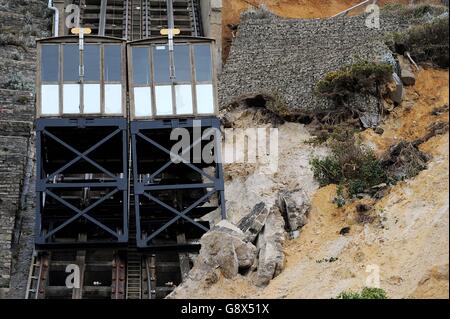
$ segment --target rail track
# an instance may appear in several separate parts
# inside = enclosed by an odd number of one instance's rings
[[[167,6],[166,0],[79,0],[81,20],[81,24],[85,27],[91,28],[94,34],[124,38],[131,41],[160,35],[160,30],[168,27]],[[200,18],[200,9],[199,0],[173,0],[173,8],[175,27],[181,30],[181,35],[199,36],[203,35],[201,19]]]

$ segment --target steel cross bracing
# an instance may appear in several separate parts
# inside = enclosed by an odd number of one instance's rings
[[[127,167],[128,163],[127,158],[127,128],[125,119],[94,119],[90,120],[80,119],[76,120],[62,119],[38,119],[36,124],[37,172],[36,188],[38,201],[36,212],[36,245],[41,246],[58,244],[52,238],[76,221],[82,218],[98,227],[108,234],[112,238],[104,243],[126,243],[128,239],[128,213],[127,208],[128,198],[127,185],[128,187]],[[84,128],[86,127],[97,128],[114,127],[113,132],[93,143],[91,147],[83,151],[79,150],[72,146],[70,141],[65,141],[50,131],[56,128]],[[122,146],[117,149],[118,156],[122,161],[121,174],[113,173],[88,156],[117,136],[122,142]],[[115,193],[121,193],[120,199],[121,203],[121,219],[119,224],[115,225],[118,229],[113,229],[100,219],[89,215],[93,210],[111,198]],[[75,156],[53,172],[45,172],[44,165],[44,152],[48,151],[49,146],[43,143],[44,138],[55,143]],[[91,181],[73,179],[75,182],[64,182],[64,173],[82,160],[107,176],[107,180]],[[72,212],[72,216],[54,228],[43,229],[43,222],[47,217],[45,212],[47,208],[45,203],[47,197],[51,197],[65,208]],[[61,191],[69,192],[80,188],[86,190],[94,190],[103,189],[105,193],[94,201],[89,201],[85,208],[78,208],[56,192]],[[82,245],[101,243],[94,240],[78,243]],[[75,141],[78,136],[74,136]],[[57,178],[62,175],[62,178]]]
[[[144,131],[148,131],[179,127],[188,128],[194,127],[194,120],[190,119],[182,122],[177,120],[165,121],[135,121],[131,123],[131,136],[135,205],[137,239],[137,246],[140,248],[149,248],[160,246],[152,243],[152,240],[165,231],[176,222],[183,221],[200,229],[203,233],[209,230],[207,226],[187,215],[192,211],[200,207],[205,203],[216,193],[218,197],[221,218],[225,218],[224,185],[222,167],[220,156],[220,142],[217,137],[214,139],[215,143],[214,154],[215,159],[214,164],[216,174],[213,176],[181,157],[186,153],[190,151],[196,144],[201,143],[203,136],[191,143],[188,148],[184,149],[181,155],[174,154],[171,151],[143,133]],[[149,153],[150,147],[155,148],[164,153],[179,159],[189,169],[203,177],[206,182],[198,183],[161,184],[155,183],[155,179],[166,172],[170,166],[175,165],[171,159],[154,172],[141,176],[138,168],[139,164],[139,156],[141,153]],[[159,228],[146,235],[143,234],[142,223],[141,200],[143,196],[146,199],[169,212]],[[184,208],[176,208],[170,205],[151,193],[154,191],[189,191],[202,189],[205,190],[205,194],[201,196]],[[213,128],[218,130],[220,127],[219,119],[201,119],[201,128]],[[147,149],[138,148],[138,140],[145,143]],[[176,247],[189,246],[188,243],[171,244]]]

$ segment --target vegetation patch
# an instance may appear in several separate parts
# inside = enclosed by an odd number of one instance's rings
[[[392,43],[388,43],[397,53],[402,54],[409,52],[412,58],[418,63],[430,63],[437,67],[448,68],[449,64],[449,22],[448,17],[437,18],[432,22],[415,26],[402,33],[394,33],[392,39],[391,38]]]
[[[428,155],[420,151],[415,142],[408,142],[402,141],[390,147],[389,151],[384,155],[381,163],[383,167],[385,167],[387,173],[393,181],[401,181],[418,175],[423,170],[427,168],[427,162],[431,159]]]
[[[427,15],[436,16],[444,13],[448,11],[448,10],[445,6],[441,6],[437,5],[427,4],[407,5],[399,3],[389,3],[382,7],[382,12],[389,14],[394,14],[401,17],[405,19],[418,19],[422,18]]]
[[[387,63],[377,63],[365,61],[362,61],[343,68],[337,71],[330,72],[325,75],[324,79],[319,81],[316,85],[315,91],[318,95],[331,98],[340,104],[345,104],[349,96],[356,93],[367,93],[372,94],[379,85],[385,85],[392,80],[393,66]]]
[[[363,114],[367,112],[373,112],[372,106],[374,97],[377,99],[386,93],[388,83],[392,81],[393,68],[391,64],[387,63],[377,63],[365,61],[361,61],[352,65],[346,66],[338,70],[327,73],[323,79],[316,83],[314,92],[317,96],[332,99],[334,106],[332,110],[327,110],[315,116],[320,122],[334,125],[352,119],[360,119]]]
[[[371,288],[365,287],[359,292],[354,292],[350,291],[346,292],[343,292],[338,295],[336,299],[388,299],[388,297],[386,293],[383,289],[377,288]]]
[[[345,194],[352,196],[369,191],[371,187],[384,183],[389,183],[389,178],[384,169],[381,162],[371,149],[359,144],[355,141],[354,136],[344,141],[339,141],[335,140],[329,145],[331,149],[331,155],[322,159],[313,157],[310,161],[314,175],[322,187],[329,184],[339,184],[340,197],[345,198]]]

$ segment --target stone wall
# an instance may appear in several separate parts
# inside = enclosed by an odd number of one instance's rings
[[[326,110],[333,107],[329,99],[317,97],[314,93],[315,84],[327,73],[353,63],[360,59],[374,61],[392,60],[392,55],[383,40],[387,32],[401,30],[409,26],[411,22],[395,13],[382,12],[379,29],[366,27],[366,15],[325,19],[286,19],[276,16],[265,9],[249,10],[242,14],[238,34],[233,43],[229,57],[224,67],[219,83],[219,101],[222,108],[244,99],[261,95],[265,96],[267,108],[282,116],[312,115],[319,111]]]
[[[48,36],[48,13],[45,0],[0,0],[0,297],[4,297],[10,288],[25,287],[32,248],[32,233],[34,221],[34,198],[33,165],[34,149],[32,132],[34,112],[34,84],[36,52],[35,47],[35,39],[39,37]],[[12,286],[17,275],[21,276],[25,274],[25,282]],[[17,297],[23,297],[24,290],[11,289]],[[18,260],[22,261],[19,267]]]

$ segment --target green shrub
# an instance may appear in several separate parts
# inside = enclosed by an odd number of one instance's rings
[[[381,161],[377,158],[372,150],[356,143],[353,136],[345,141],[341,141],[333,140],[330,144],[331,150],[331,154],[323,159],[317,158],[312,158],[310,162],[316,180],[323,186],[330,184],[338,184],[341,188],[342,198],[344,188],[350,197],[360,193],[362,193],[368,190],[373,186],[383,183],[387,183],[389,179],[382,166]]]
[[[442,14],[449,10],[444,6],[442,6],[427,4],[407,5],[399,3],[389,3],[382,7],[382,13],[391,13],[399,16],[404,19],[419,19],[423,17],[428,14],[435,16]]]
[[[436,19],[430,23],[415,26],[402,33],[396,33],[393,35],[394,49],[398,54],[403,54],[407,51],[409,52],[414,60],[419,63],[429,62],[439,67],[446,68],[449,66],[449,21],[447,16],[442,18]]]
[[[364,287],[361,292],[344,292],[340,293],[337,297],[337,299],[388,299],[388,297],[386,293],[383,289],[377,288],[372,288]]]
[[[316,85],[315,90],[317,95],[329,97],[339,102],[343,101],[349,96],[355,93],[371,93],[375,91],[374,89],[378,86],[387,84],[392,78],[393,68],[390,64],[384,63],[377,63],[365,61],[362,61],[357,63],[329,73],[325,75],[324,79],[319,81]]]

